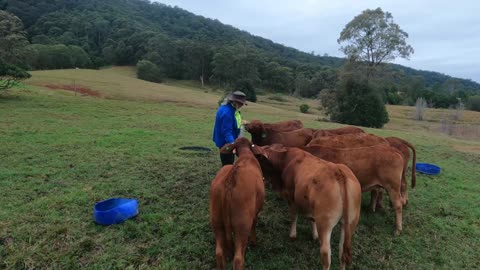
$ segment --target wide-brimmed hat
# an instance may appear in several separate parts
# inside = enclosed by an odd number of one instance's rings
[[[244,105],[247,105],[246,97],[245,93],[244,93],[240,91],[236,91],[231,93],[227,96],[227,98],[229,101],[233,101],[241,103]]]

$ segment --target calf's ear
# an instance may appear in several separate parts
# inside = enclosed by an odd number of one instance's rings
[[[251,151],[252,151],[254,155],[259,155],[263,156],[268,159],[268,156],[265,150],[261,147],[254,144],[252,144],[251,147]]]
[[[287,152],[287,148],[284,145],[280,144],[275,144],[271,145],[270,149],[273,151],[281,153],[283,152]]]
[[[236,149],[235,144],[228,143],[230,144],[226,144],[221,148],[220,149],[220,153],[223,154],[232,154],[234,149],[235,149],[235,147]]]

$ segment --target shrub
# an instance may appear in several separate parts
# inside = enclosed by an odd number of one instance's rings
[[[0,60],[0,90],[5,90],[10,88],[16,85],[22,80],[30,78],[31,76],[30,74],[21,68],[17,66],[6,63],[1,59]]]
[[[476,111],[480,111],[480,95],[475,95],[477,96],[473,96],[469,97],[468,102],[468,109],[471,110]]]
[[[333,121],[347,124],[379,128],[389,121],[388,114],[384,103],[378,92],[370,85],[366,79],[362,79],[351,76],[349,76],[342,79],[337,90],[335,92],[335,100],[336,104],[330,106],[330,111],[327,111]]]
[[[137,77],[140,79],[147,81],[160,83],[163,79],[163,74],[161,70],[158,66],[151,62],[147,60],[142,60],[137,63]]]
[[[301,112],[303,113],[307,113],[309,109],[310,108],[308,104],[301,104],[299,107]]]
[[[398,105],[402,102],[402,98],[401,97],[398,93],[392,92],[390,93],[388,93],[386,97],[388,105],[389,104],[394,105]]]

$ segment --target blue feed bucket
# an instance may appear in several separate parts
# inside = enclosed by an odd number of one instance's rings
[[[416,171],[417,171],[424,174],[433,175],[437,175],[440,173],[441,169],[440,167],[433,164],[425,163],[416,163]]]
[[[137,215],[138,213],[138,200],[134,199],[120,198],[112,198],[96,203],[94,207],[94,214],[93,212],[94,219],[98,224],[107,225],[117,224],[122,222]]]

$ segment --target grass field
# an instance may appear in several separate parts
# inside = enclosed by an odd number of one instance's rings
[[[136,80],[131,68],[116,68],[100,71],[75,70],[35,72],[27,85],[0,95],[0,269],[214,269],[214,239],[209,225],[208,206],[209,185],[219,167],[219,159],[211,141],[211,132],[219,92],[212,89],[200,89],[177,82],[159,85]],[[367,208],[368,196],[364,196],[361,219],[353,241],[353,269],[476,269],[480,263],[480,158],[478,141],[453,138],[416,127],[402,113],[404,107],[389,108],[392,120],[386,129],[368,131],[380,135],[392,135],[404,138],[417,145],[418,161],[438,164],[444,171],[434,178],[418,174],[416,189],[409,191],[410,204],[404,210],[404,230],[400,236],[393,237],[394,216],[388,205],[386,211],[373,214]],[[319,244],[311,239],[308,222],[300,217],[297,241],[288,240],[287,204],[269,190],[258,226],[258,246],[247,250],[247,267],[254,269],[316,269],[320,267]],[[92,218],[92,207],[96,201],[115,196],[139,198],[140,215],[122,224],[108,227],[96,225]],[[301,115],[293,104],[305,102],[288,98],[287,105],[271,104],[263,96],[258,104],[251,104],[244,109],[244,118],[271,121],[298,118],[310,127],[327,128],[339,125],[316,121],[318,114]],[[74,78],[75,83],[99,92],[103,98],[75,95],[72,91],[53,90],[40,86],[47,84],[71,84]],[[179,147],[193,145],[210,147],[213,151],[207,155],[180,151]],[[338,268],[337,249],[338,231],[334,231],[332,256],[333,268]]]

